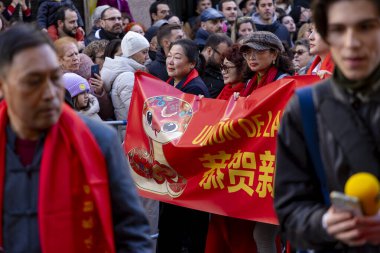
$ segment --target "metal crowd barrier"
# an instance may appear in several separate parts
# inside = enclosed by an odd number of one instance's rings
[[[127,124],[127,120],[117,120],[113,121],[102,121],[105,123],[109,125],[116,126],[128,125]]]

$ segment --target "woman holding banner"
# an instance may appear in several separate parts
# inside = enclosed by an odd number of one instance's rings
[[[204,252],[209,218],[209,213],[204,212],[182,207],[161,202],[160,205],[159,231],[158,243],[157,248],[157,252],[181,252],[185,250],[190,253]],[[168,83],[178,89],[186,93],[197,95],[202,95],[209,98],[208,89],[200,77],[196,68],[199,62],[199,53],[197,45],[192,41],[188,39],[181,39],[171,44],[166,60],[166,66],[169,77]]]
[[[253,77],[248,82],[245,89],[241,94],[241,96],[248,96],[257,89],[282,78],[289,75],[292,70],[292,64],[290,59],[284,54],[285,50],[281,42],[276,35],[270,32],[258,31],[252,34],[244,43],[241,47],[240,50],[247,63],[249,70],[253,72]],[[256,222],[254,227],[253,236],[256,243],[258,252],[277,252],[275,240],[278,233],[278,226],[259,222]]]
[[[236,218],[219,215],[215,214],[211,214],[208,230],[205,253],[238,253],[255,252],[256,245],[252,235],[255,226],[255,222]],[[226,54],[222,64],[221,65],[221,69],[225,85],[223,89],[216,99],[229,100],[234,94],[244,92],[245,84],[243,78],[243,72],[239,71],[245,67],[245,60],[240,52],[240,44],[234,44],[231,49]]]

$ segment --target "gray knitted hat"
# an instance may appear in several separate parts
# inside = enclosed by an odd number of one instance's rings
[[[244,52],[250,49],[251,48],[259,51],[272,49],[280,52],[284,52],[284,48],[281,41],[280,40],[276,35],[270,32],[264,31],[256,31],[243,41],[243,44],[240,49],[240,52]]]

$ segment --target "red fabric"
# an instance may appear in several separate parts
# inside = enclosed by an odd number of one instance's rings
[[[58,39],[59,39],[58,31],[55,25],[50,25],[47,29],[48,34],[50,38],[54,41]],[[84,35],[79,28],[76,33],[75,39],[79,42],[80,41],[84,41]]]
[[[188,83],[194,79],[199,76],[199,74],[197,70],[195,69],[193,69],[187,76],[185,81],[183,85],[182,86],[183,89]],[[167,83],[170,83],[173,79],[171,76],[167,81]]]
[[[234,86],[233,86],[230,84],[226,84],[219,95],[218,95],[217,99],[227,100],[236,92],[242,93],[243,92],[245,88],[245,84],[243,83],[239,83]]]
[[[18,138],[16,139],[15,148],[16,154],[18,155],[20,159],[22,164],[25,166],[30,165],[33,161],[34,155],[37,147],[38,141],[23,140]]]
[[[9,15],[12,16],[15,10],[15,7],[11,4],[10,4],[7,9]]]
[[[252,78],[248,83],[246,88],[245,89],[242,93],[241,96],[245,97],[251,94],[253,91],[266,85],[269,83],[273,82],[276,76],[278,71],[276,67],[272,66],[268,69],[268,70],[261,78],[260,82],[257,84],[258,77],[258,73],[256,72]]]
[[[28,8],[24,10],[23,11],[24,15],[27,17],[31,15],[31,10],[32,9]]]
[[[253,233],[255,225],[255,222],[251,221],[222,216],[213,214],[211,217],[208,230],[205,253],[236,253],[257,252],[255,242],[253,238]]]
[[[63,110],[59,120],[48,132],[45,140],[40,169],[38,215],[41,248],[44,253],[89,252],[115,252],[113,234],[106,163],[100,149],[88,128],[76,114],[67,105],[63,105]],[[8,122],[6,105],[3,101],[0,105],[0,217],[2,217],[3,196],[5,164],[6,133],[5,128]],[[2,246],[2,221],[0,218],[0,246]]]
[[[329,53],[322,62],[320,68],[320,70],[326,70],[332,73],[333,73],[335,67],[335,63],[334,63],[332,58],[331,53]],[[308,75],[312,75],[312,72],[321,61],[321,58],[318,56],[317,55],[311,65],[306,74]],[[332,75],[325,75],[324,78],[325,79],[331,76]]]

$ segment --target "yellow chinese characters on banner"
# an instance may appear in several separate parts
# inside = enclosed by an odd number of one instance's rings
[[[275,156],[268,150],[262,154],[258,154],[258,160],[260,164],[257,171],[256,154],[252,152],[242,152],[239,150],[233,154],[226,153],[225,151],[220,151],[216,154],[206,154],[198,160],[202,161],[203,168],[207,170],[203,175],[203,177],[199,184],[205,190],[220,188],[232,193],[239,191],[243,191],[251,197],[256,192],[259,198],[265,198],[269,193],[273,198],[273,179]]]

